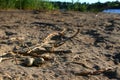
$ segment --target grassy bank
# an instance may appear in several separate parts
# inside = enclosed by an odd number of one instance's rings
[[[20,9],[27,10],[25,9],[29,10],[33,10],[36,9],[37,10],[41,9],[48,10],[54,10],[55,8],[53,4],[48,1],[38,0],[0,0],[0,9],[6,9],[4,10],[13,9]]]

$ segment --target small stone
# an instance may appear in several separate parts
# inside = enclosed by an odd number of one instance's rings
[[[36,58],[33,63],[34,66],[40,66],[45,62],[44,58]]]
[[[26,67],[27,66],[32,66],[33,64],[34,58],[26,58],[24,63]]]

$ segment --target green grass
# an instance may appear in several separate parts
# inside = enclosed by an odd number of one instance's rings
[[[32,10],[36,9],[37,10],[41,9],[46,10],[54,10],[55,8],[53,4],[48,1],[42,0],[0,0],[0,9],[7,9],[5,10],[12,9],[19,9],[28,10]]]
[[[9,9],[7,8],[11,9],[15,8],[15,0],[0,0],[0,9]]]

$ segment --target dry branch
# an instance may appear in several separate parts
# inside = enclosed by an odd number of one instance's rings
[[[20,51],[16,50],[18,51],[13,51],[13,53],[17,54],[17,53],[24,56],[28,56],[37,57],[41,57],[41,54],[48,53],[56,53],[54,54],[61,53],[72,53],[72,51],[70,50],[66,50],[58,51],[54,51],[50,52],[52,51],[41,50],[35,51],[31,53],[27,53],[27,51],[23,51],[19,50]]]
[[[64,44],[69,40],[70,40],[76,36],[78,35],[76,34],[78,34],[80,30],[78,29],[75,34],[70,37],[66,37],[64,33],[65,33],[66,29],[62,30],[64,31],[59,32],[55,32],[50,34],[45,38],[41,44],[41,45],[38,46],[33,48],[32,49],[28,51],[28,53],[37,52],[39,52],[36,50],[43,48],[47,51],[53,52],[55,48],[57,48],[63,45]],[[42,50],[42,52],[43,52],[43,51]]]

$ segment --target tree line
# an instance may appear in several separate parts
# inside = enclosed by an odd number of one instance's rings
[[[53,4],[59,7],[59,9],[73,10],[75,11],[88,12],[100,12],[106,9],[120,9],[120,2],[119,1],[116,1],[112,2],[106,2],[104,3],[98,2],[90,4],[85,2],[86,3],[74,2],[76,3],[62,2],[53,2]]]

